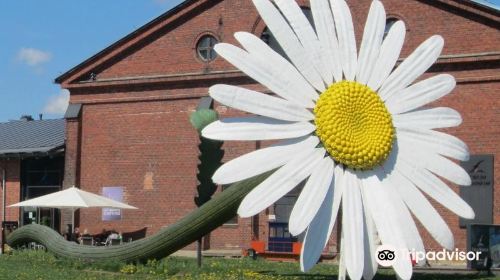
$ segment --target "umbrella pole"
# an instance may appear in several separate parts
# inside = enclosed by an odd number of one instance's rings
[[[73,234],[75,225],[75,218],[74,216],[75,212],[75,208],[72,208],[72,223],[71,234]]]

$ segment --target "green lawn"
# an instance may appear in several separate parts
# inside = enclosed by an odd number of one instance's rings
[[[80,261],[73,261],[58,259],[51,254],[40,251],[19,251],[9,255],[0,255],[0,279],[87,279],[206,279],[303,279],[307,280],[314,279],[337,279],[337,267],[329,264],[318,264],[310,273],[302,274],[297,263],[289,263],[269,262],[261,260],[239,259],[205,258],[202,269],[197,268],[195,259],[170,257],[160,261],[151,261],[146,264],[133,265],[114,262],[92,263],[87,263]],[[492,277],[470,275],[454,275],[424,274],[414,273],[414,279],[496,279]],[[375,279],[395,279],[394,274],[389,270],[382,270]]]

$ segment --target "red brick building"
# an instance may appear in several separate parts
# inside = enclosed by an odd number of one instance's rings
[[[34,207],[14,208],[6,208],[7,205],[15,204],[20,201],[40,196],[60,190],[63,182],[64,173],[65,119],[45,120],[35,120],[29,116],[24,116],[19,120],[13,120],[0,124],[0,167],[1,203],[0,213],[2,222],[6,221],[19,225],[28,224],[33,222],[42,224],[59,229],[61,223],[59,210],[54,209],[39,209]],[[5,187],[6,192],[2,191]]]
[[[153,234],[162,227],[173,223],[195,208],[198,136],[189,123],[189,114],[194,111],[211,86],[217,83],[232,84],[265,91],[262,87],[211,51],[212,40],[237,44],[232,35],[238,31],[247,31],[273,42],[250,0],[187,0],[57,78],[56,82],[71,92],[70,105],[66,120],[66,147],[64,188],[75,185],[92,192],[101,193],[103,187],[118,186],[123,188],[125,202],[138,207],[138,211],[125,211],[119,222],[105,222],[101,220],[101,210],[82,210],[78,224],[92,232],[113,228],[130,232],[147,226],[147,234]],[[383,0],[389,22],[399,19],[405,21],[407,32],[402,57],[406,57],[424,40],[434,34],[441,34],[445,40],[445,48],[437,63],[428,71],[425,77],[443,72],[455,75],[457,86],[453,93],[434,105],[453,107],[460,112],[464,120],[462,126],[448,131],[469,144],[471,154],[497,154],[500,150],[500,101],[498,97],[500,81],[500,54],[499,11],[467,0]],[[269,233],[268,217],[276,211],[278,216],[293,204],[294,194],[254,219],[238,219],[236,223],[224,225],[211,234],[209,248],[228,249],[248,248],[252,238],[267,241]],[[371,0],[349,1],[359,46]],[[466,244],[466,231],[460,228],[457,216],[440,206],[435,205],[455,234],[457,248],[465,249]],[[258,143],[232,142],[224,145],[225,161],[257,148]],[[493,223],[500,223],[500,193],[494,192],[493,209]],[[222,117],[233,116],[241,113],[215,103],[215,108]],[[428,248],[440,248],[423,229],[424,242]],[[496,156],[494,166],[495,181],[500,180],[499,158]],[[336,251],[336,240],[333,236],[329,250]],[[299,1],[307,12],[308,1]]]

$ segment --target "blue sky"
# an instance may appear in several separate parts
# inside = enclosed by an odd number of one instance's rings
[[[14,1],[4,1],[0,10],[0,122],[18,118],[25,113],[37,117],[39,113],[43,113],[45,118],[61,117],[68,97],[53,80],[58,76],[113,43],[181,2],[181,0],[92,0],[81,1],[73,0],[68,1],[54,0],[18,0]]]
[[[473,0],[475,1],[488,6],[491,6],[497,9],[500,9],[500,0]]]
[[[67,103],[67,93],[61,91],[59,85],[52,83],[55,78],[73,67],[181,2],[182,0],[65,0],[18,0],[3,2],[0,12],[0,122],[18,118],[25,113],[37,117],[39,113],[43,113],[45,118],[62,117]],[[499,6],[500,0],[477,0],[487,2]]]

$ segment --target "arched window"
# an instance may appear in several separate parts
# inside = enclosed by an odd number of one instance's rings
[[[217,53],[215,52],[214,47],[218,42],[218,41],[214,36],[210,35],[203,35],[198,41],[196,47],[198,57],[202,60],[207,62],[212,61],[217,57]]]

